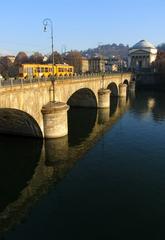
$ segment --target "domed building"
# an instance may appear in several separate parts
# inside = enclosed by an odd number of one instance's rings
[[[155,46],[151,43],[145,40],[141,40],[132,47],[129,49],[128,58],[128,65],[131,70],[148,70],[151,68],[151,64],[154,60],[155,61],[157,54],[157,50]]]

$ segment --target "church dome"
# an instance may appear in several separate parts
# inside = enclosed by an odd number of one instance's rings
[[[145,40],[142,40],[140,41],[133,46],[132,49],[146,49],[144,48],[156,49],[154,45],[151,43]]]

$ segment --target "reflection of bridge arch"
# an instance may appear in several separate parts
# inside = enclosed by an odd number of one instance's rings
[[[118,96],[118,88],[116,83],[112,82],[108,85],[108,87],[106,88],[110,89],[111,93],[111,96]]]
[[[92,131],[93,127],[95,126],[97,115],[97,109],[95,108],[70,108],[68,112],[68,138],[69,146],[73,146],[77,144],[77,143],[80,144],[85,139],[89,136]]]
[[[38,124],[34,118],[29,114],[23,111],[17,109],[9,108],[0,108],[0,132],[6,134],[18,135],[22,136],[37,137],[42,137],[42,133],[40,128]]]
[[[81,141],[89,135],[92,129],[95,124],[97,112],[96,108],[97,106],[97,102],[96,97],[92,90],[91,90],[87,88],[83,88],[73,93],[68,100],[67,104],[71,106],[72,107],[90,107],[84,111],[83,110],[82,108],[77,108],[76,110],[71,108],[68,113],[68,130],[70,134],[69,135],[69,144],[74,146],[77,142]],[[88,110],[89,112],[88,116],[84,115],[85,112],[85,115]],[[74,138],[70,137],[74,135]],[[93,109],[90,108],[92,107]]]
[[[34,173],[36,167],[40,158],[41,151],[43,142],[39,139],[28,138],[14,137],[4,136],[0,136],[1,155],[2,157],[0,163],[0,190],[1,194],[0,211],[4,210],[7,205],[11,202],[16,201],[19,196],[21,191],[27,186]]]
[[[96,97],[93,91],[87,88],[82,88],[78,90],[71,95],[67,102],[68,105],[78,107],[97,107],[97,102]]]
[[[110,117],[114,115],[116,111],[118,104],[118,97],[110,96]]]

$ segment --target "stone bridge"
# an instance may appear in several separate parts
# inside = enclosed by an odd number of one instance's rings
[[[117,73],[115,74],[107,74],[103,76],[99,75],[91,75],[80,77],[76,77],[68,79],[60,79],[56,80],[54,86],[50,80],[41,80],[25,82],[26,81],[16,84],[5,85],[0,87],[0,132],[6,134],[10,134],[26,136],[38,137],[55,138],[67,135],[67,114],[68,106],[87,107],[106,108],[110,108],[110,95],[113,96],[126,97],[128,88],[132,89],[132,73]]]

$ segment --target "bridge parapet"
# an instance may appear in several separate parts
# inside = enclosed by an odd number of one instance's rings
[[[115,78],[119,78],[120,76],[120,79],[128,78],[129,80],[130,76],[130,73],[132,76],[132,73],[126,72],[124,73],[103,73],[105,74],[100,73],[84,74],[80,75],[68,76],[60,76],[55,78],[55,81],[62,80],[62,81],[73,80],[77,80],[84,79],[82,80],[88,79],[101,78],[103,74],[105,79],[111,77],[114,79]],[[49,76],[48,78],[44,77],[39,77],[41,78],[30,78],[26,79],[20,78],[10,78],[6,80],[4,79],[0,79],[0,88],[8,86],[14,86],[18,85],[23,86],[29,84],[41,83],[46,82],[51,82],[51,78]]]

